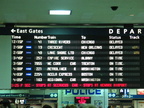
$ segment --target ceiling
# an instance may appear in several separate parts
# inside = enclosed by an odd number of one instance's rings
[[[60,24],[83,24],[87,25],[92,24],[144,24],[144,0],[0,0],[0,24],[12,23],[17,24],[53,24],[51,25]],[[68,10],[72,10],[72,11],[71,15],[67,16],[63,15],[59,16],[55,15],[49,15],[49,10],[56,10],[54,9]],[[112,11],[111,6],[118,6],[117,10],[113,10]]]

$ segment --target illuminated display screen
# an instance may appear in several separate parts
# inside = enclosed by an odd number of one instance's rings
[[[144,89],[137,89],[137,95],[144,95]]]
[[[65,29],[51,28],[13,28],[9,31],[12,39],[12,88],[60,88],[87,88],[91,87],[96,88],[135,88],[144,87],[144,59],[143,61],[144,53],[144,29],[139,29],[113,28],[115,29],[109,28],[69,28]]]
[[[81,104],[90,103],[91,103],[91,97],[75,97],[75,103]]]

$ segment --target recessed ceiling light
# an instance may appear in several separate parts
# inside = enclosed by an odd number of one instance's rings
[[[129,16],[134,16],[134,14],[130,14]]]
[[[51,15],[70,15],[71,11],[72,10],[50,10],[49,13]]]

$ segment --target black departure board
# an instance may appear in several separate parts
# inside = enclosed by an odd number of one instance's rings
[[[12,48],[12,88],[18,89],[23,88],[139,88],[144,87],[144,29],[138,28],[11,28]]]

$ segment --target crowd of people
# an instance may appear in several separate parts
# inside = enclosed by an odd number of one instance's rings
[[[78,106],[71,104],[73,105],[68,105],[64,108],[95,108],[97,107],[91,104],[79,104]]]
[[[73,104],[68,104],[70,105],[66,105],[66,106],[62,108],[95,108],[97,107],[91,104],[81,104],[78,106],[77,106]],[[43,108],[52,108],[52,107],[48,105],[44,105]]]
[[[64,107],[62,108],[101,108],[99,107],[94,106],[96,105],[88,104],[79,104],[77,105],[73,104],[69,104]],[[3,105],[1,106],[3,107],[0,106],[0,108],[11,108],[15,108],[17,107],[12,107],[11,102],[11,101],[5,98],[4,99],[0,98],[0,105]],[[46,105],[42,106],[42,108],[53,108],[53,107],[49,105]],[[111,108],[111,106],[106,107],[109,108]],[[134,108],[132,105],[130,108]],[[30,106],[28,107],[30,108]]]

